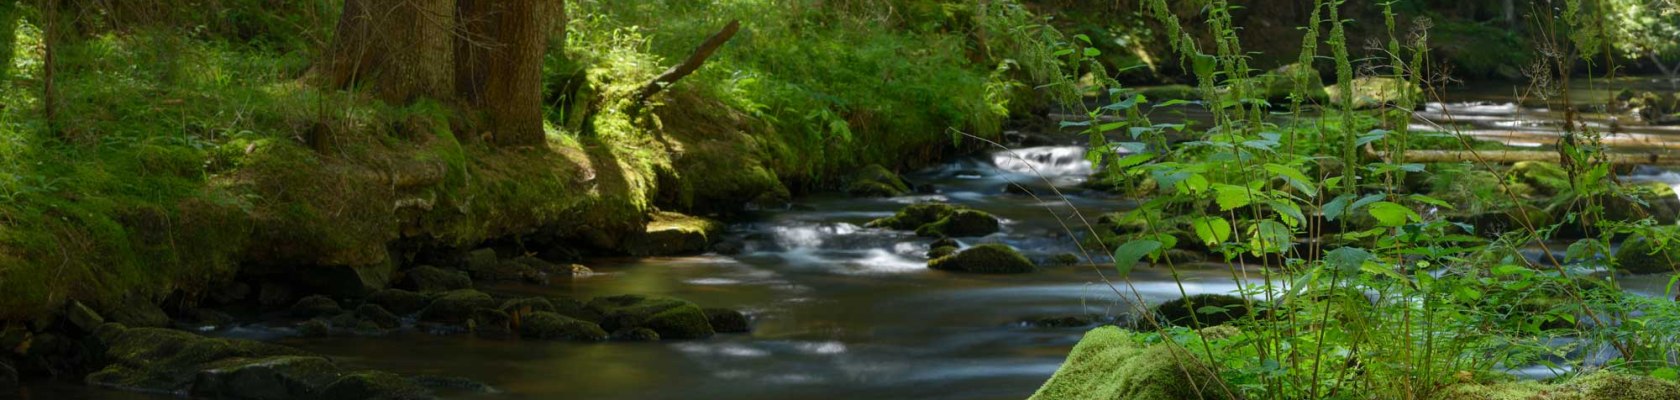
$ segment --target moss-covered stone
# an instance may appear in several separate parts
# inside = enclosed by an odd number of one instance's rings
[[[363,304],[356,309],[354,313],[358,318],[372,323],[383,329],[393,329],[401,326],[401,318],[393,313],[378,305],[374,304]]]
[[[997,218],[988,213],[967,209],[959,209],[934,222],[923,225],[916,229],[917,236],[932,237],[975,237],[984,236],[998,232],[1001,228]]]
[[[591,322],[600,323],[603,319],[601,313],[593,309],[585,302],[575,299],[567,297],[552,297],[548,299],[555,309],[556,314]]]
[[[1638,274],[1665,273],[1680,270],[1680,241],[1671,241],[1661,246],[1656,240],[1643,236],[1635,236],[1624,241],[1614,254],[1619,270]]]
[[[434,398],[425,389],[398,375],[380,371],[358,371],[345,374],[325,388],[320,397],[321,400],[424,400]]]
[[[1219,294],[1199,294],[1168,301],[1156,307],[1155,311],[1160,317],[1162,321],[1173,325],[1191,327],[1196,329],[1220,325],[1245,317],[1249,312],[1246,301],[1241,297]]]
[[[1680,383],[1646,376],[1606,371],[1599,371],[1575,377],[1561,382],[1549,384],[1526,380],[1495,383],[1471,383],[1451,386],[1436,398],[1442,400],[1665,400],[1680,399]]]
[[[128,296],[124,301],[101,308],[100,315],[104,316],[106,321],[120,323],[130,327],[164,327],[170,324],[170,318],[157,304],[147,299],[137,296]]]
[[[557,308],[550,300],[538,297],[528,297],[504,301],[498,309],[509,314],[521,314],[535,312],[556,312]]]
[[[614,332],[611,336],[612,340],[622,341],[645,342],[659,341],[661,338],[657,332],[647,328],[633,328]]]
[[[287,356],[307,357],[312,355],[302,351],[281,346],[243,340],[207,338],[185,332],[159,328],[113,328],[102,331],[99,336],[106,347],[105,358],[111,362],[105,368],[86,377],[86,382],[91,385],[119,389],[171,393],[184,392],[191,387],[198,374],[204,370],[228,367],[215,363],[226,360],[248,360]],[[121,324],[106,324],[112,327]]]
[[[306,297],[293,304],[289,311],[294,317],[303,318],[312,318],[322,316],[332,315],[340,313],[342,310],[338,302],[330,298],[318,295]]]
[[[910,205],[900,210],[892,216],[871,221],[867,225],[871,227],[877,227],[896,230],[914,230],[924,225],[938,221],[958,209],[956,206],[943,203],[920,203]]]
[[[1057,265],[1066,266],[1078,265],[1082,260],[1079,255],[1072,253],[1060,253],[1052,257],[1052,261]]]
[[[743,313],[737,310],[721,308],[706,308],[702,310],[705,314],[708,322],[717,333],[745,333],[751,330],[748,317]]]
[[[1352,95],[1351,102],[1354,109],[1370,109],[1401,104],[1403,99],[1409,99],[1412,105],[1420,105],[1424,99],[1424,92],[1420,87],[1404,80],[1391,77],[1373,77],[1357,77],[1350,82]],[[1338,104],[1343,103],[1341,85],[1333,85],[1325,88],[1329,101]]]
[[[455,290],[472,288],[472,281],[467,273],[455,270],[448,270],[431,266],[423,265],[404,272],[401,284],[403,288],[414,290],[421,293],[441,292]]]
[[[1615,221],[1636,221],[1649,217],[1661,225],[1671,225],[1680,219],[1680,199],[1670,185],[1659,182],[1648,182],[1627,185],[1623,187],[1620,195],[1610,196],[1603,200],[1604,218]]]
[[[852,177],[850,183],[847,187],[847,193],[854,196],[867,197],[891,197],[902,196],[910,193],[911,189],[897,174],[878,164],[873,164],[864,168]]]
[[[320,396],[324,388],[339,378],[339,369],[332,361],[320,356],[274,356],[257,358],[230,358],[201,366],[190,387],[191,396],[203,398],[251,399],[306,399]]]
[[[671,339],[693,339],[709,337],[715,333],[704,312],[700,307],[690,302],[674,298],[633,295],[621,295],[595,298],[588,303],[588,307],[602,316],[601,326],[609,331],[645,327],[658,332],[661,337]]]
[[[966,249],[953,255],[930,260],[928,264],[928,268],[945,271],[994,274],[1008,274],[1036,272],[1039,268],[1030,260],[1011,247],[1000,244],[983,244]]]
[[[667,212],[661,212],[655,214],[642,233],[626,238],[623,244],[624,250],[632,256],[661,256],[690,255],[704,253],[715,239],[719,237],[724,227],[721,223],[709,219]]]
[[[1108,326],[1090,330],[1074,348],[1066,361],[1029,400],[1154,400],[1225,399],[1233,396],[1223,390],[1215,375],[1187,351],[1169,345],[1141,346],[1133,341],[1126,332],[1116,327]]]
[[[471,318],[472,311],[482,308],[493,308],[496,304],[490,295],[471,289],[464,289],[442,293],[420,312],[420,320],[428,322],[459,324],[464,323]]]
[[[1556,163],[1536,161],[1523,161],[1513,164],[1508,174],[1514,181],[1525,184],[1535,189],[1538,194],[1549,196],[1558,194],[1570,189],[1571,185],[1569,173]]]
[[[933,248],[925,255],[931,259],[936,259],[952,255],[958,252],[959,248],[955,246],[942,246]]]
[[[469,324],[475,336],[491,339],[507,339],[513,337],[513,318],[507,313],[499,310],[484,308],[480,308],[472,312]]]
[[[377,305],[397,315],[411,315],[423,309],[429,302],[426,296],[418,293],[397,289],[387,289],[374,293],[366,299],[366,303]]]
[[[597,341],[605,340],[608,336],[605,330],[600,326],[593,323],[553,313],[538,311],[526,316],[520,321],[519,332],[521,337],[526,339],[551,340]]]

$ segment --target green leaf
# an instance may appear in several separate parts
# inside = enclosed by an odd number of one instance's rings
[[[1160,242],[1152,240],[1133,240],[1117,248],[1114,253],[1115,265],[1121,279],[1125,279],[1137,264],[1141,261],[1143,257],[1160,248],[1162,244]]]
[[[1362,135],[1360,135],[1356,141],[1355,146],[1363,146],[1369,143],[1385,138],[1390,131],[1380,129],[1376,129]]]
[[[1265,169],[1269,172],[1276,174],[1284,178],[1291,186],[1304,193],[1310,196],[1316,196],[1318,192],[1317,188],[1307,176],[1296,168],[1278,164],[1266,164]]]
[[[1203,243],[1209,246],[1215,246],[1229,240],[1232,234],[1232,228],[1230,223],[1223,218],[1217,217],[1205,217],[1196,220],[1193,224],[1194,230]]]
[[[1342,247],[1326,253],[1325,258],[1326,263],[1334,269],[1350,275],[1358,271],[1365,262],[1373,258],[1373,255],[1364,249],[1355,247]]]
[[[1129,168],[1135,166],[1140,165],[1154,158],[1153,154],[1143,153],[1145,154],[1133,154],[1122,158],[1114,162],[1114,167],[1121,169]]]
[[[1156,106],[1156,108],[1161,108],[1189,104],[1194,104],[1194,102],[1186,100],[1180,99],[1174,99],[1162,103]]]
[[[1245,187],[1225,184],[1220,184],[1213,187],[1216,193],[1216,201],[1222,211],[1228,211],[1248,205],[1253,201],[1249,189]]]
[[[1092,47],[1086,47],[1083,52],[1084,56],[1089,57],[1097,57],[1102,54],[1100,50],[1096,48]]]
[[[1492,275],[1501,277],[1528,273],[1533,271],[1521,266],[1509,264],[1504,264],[1491,269]]]
[[[1269,219],[1261,222],[1254,227],[1254,234],[1250,242],[1251,252],[1257,256],[1269,253],[1283,253],[1292,245],[1291,231],[1283,224]]]
[[[1382,226],[1393,227],[1398,227],[1406,224],[1408,220],[1413,221],[1421,220],[1421,216],[1407,207],[1394,203],[1385,201],[1375,203],[1370,206],[1369,213],[1378,220]]]
[[[1346,213],[1350,204],[1354,197],[1352,194],[1345,194],[1337,197],[1323,206],[1322,212],[1326,219],[1333,222]]]
[[[1371,194],[1373,195],[1368,195],[1352,203],[1352,205],[1347,208],[1346,212],[1349,213],[1355,212],[1368,205],[1387,198],[1385,194]]]
[[[1450,210],[1456,208],[1448,202],[1436,198],[1420,194],[1413,194],[1407,197],[1418,202],[1444,208]]]
[[[1298,226],[1306,221],[1303,213],[1299,207],[1293,203],[1282,201],[1267,201],[1266,203],[1276,212],[1285,217],[1284,223],[1292,227]]]

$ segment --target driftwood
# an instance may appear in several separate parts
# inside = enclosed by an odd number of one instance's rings
[[[1559,162],[1559,154],[1554,151],[1498,150],[1469,151],[1457,150],[1409,150],[1404,153],[1405,162],[1431,163],[1477,162],[1484,161],[1491,163],[1506,164],[1527,161]],[[1607,163],[1617,165],[1680,165],[1680,154],[1636,153],[1608,153],[1601,155]],[[1386,152],[1376,152],[1368,150],[1374,156],[1386,160],[1391,159]]]
[[[708,58],[714,54],[721,46],[727,42],[738,32],[740,25],[738,20],[732,20],[724,28],[710,37],[700,45],[696,49],[690,57],[682,63],[672,67],[643,86],[634,97],[635,104],[639,105],[644,103],[651,97],[683,78],[698,70]]]

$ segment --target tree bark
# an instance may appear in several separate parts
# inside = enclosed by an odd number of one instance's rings
[[[344,88],[360,85],[370,89],[380,99],[393,104],[407,104],[421,97],[448,99],[453,94],[455,49],[453,45],[455,22],[455,0],[347,0],[338,25],[329,61],[328,84],[333,87]]]
[[[703,42],[687,60],[669,69],[642,87],[634,98],[637,105],[644,103],[647,99],[663,90],[670,85],[698,70],[710,56],[737,33],[740,26],[739,21],[732,20],[726,26]]]
[[[481,113],[487,122],[492,142],[504,146],[521,146],[538,145],[545,141],[542,113],[542,66],[553,21],[563,6],[561,2],[549,0],[458,0],[457,13],[464,32],[456,38],[455,49],[460,57],[456,61],[456,94]]]

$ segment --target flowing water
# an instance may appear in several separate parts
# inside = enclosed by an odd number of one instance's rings
[[[1176,284],[1164,271],[1142,268],[1132,273],[1131,285],[1106,283],[1100,254],[1083,265],[1049,267],[1037,274],[1002,276],[960,275],[925,268],[930,239],[864,226],[916,201],[941,200],[985,210],[1004,219],[1003,232],[964,243],[1009,243],[1045,265],[1053,255],[1074,252],[1084,223],[1102,213],[1131,207],[1130,200],[1077,189],[1092,169],[1075,137],[1052,135],[1047,145],[969,157],[908,175],[925,193],[891,200],[820,196],[801,199],[793,210],[764,212],[731,227],[728,240],[743,244],[740,255],[590,260],[596,275],[550,286],[509,285],[489,289],[509,294],[562,295],[578,298],[628,293],[678,296],[707,306],[739,308],[752,316],[754,328],[750,334],[725,334],[703,340],[638,343],[562,343],[490,340],[412,333],[376,338],[275,339],[280,342],[328,355],[346,364],[402,373],[464,377],[492,385],[497,393],[446,393],[452,397],[498,399],[794,399],[905,398],[932,399],[1021,399],[1031,394],[1054,370],[1088,327],[1048,328],[1022,323],[1040,317],[1085,316],[1101,321],[1125,317],[1133,307],[1133,288],[1144,303],[1159,303],[1187,293],[1229,293],[1247,276],[1220,266],[1190,266],[1182,270],[1184,284]],[[1481,137],[1544,147],[1556,138],[1558,114],[1540,105],[1498,100],[1501,89],[1475,89],[1461,99],[1428,105],[1421,116],[1440,124],[1464,126]],[[31,387],[35,398],[147,398],[61,385]],[[1663,149],[1680,137],[1672,128],[1625,126],[1623,132],[1668,140],[1636,149]],[[1666,277],[1625,280],[1633,292],[1663,294]],[[1680,185],[1680,174],[1645,168],[1637,177]],[[1044,196],[1057,187],[1067,198],[1038,197],[1005,191],[1016,182]],[[1588,123],[1616,125],[1600,114]]]

